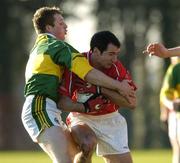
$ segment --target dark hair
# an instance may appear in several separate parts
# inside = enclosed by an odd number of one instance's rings
[[[43,8],[39,8],[38,11],[37,9],[34,15],[32,20],[33,22],[34,27],[37,33],[43,33],[47,31],[45,31],[46,25],[49,25],[54,26],[54,15],[57,14],[62,14],[62,10],[61,12],[60,8],[56,7],[41,7]]]
[[[119,48],[120,48],[121,44],[117,37],[111,32],[109,31],[102,31],[95,33],[92,37],[90,43],[90,49],[93,51],[95,47],[99,49],[101,52],[101,53],[106,50],[109,43],[111,43]]]

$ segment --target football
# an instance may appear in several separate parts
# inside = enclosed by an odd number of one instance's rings
[[[77,92],[76,96],[77,94],[77,102],[83,103],[87,101],[92,95],[93,97],[93,93],[81,93]]]

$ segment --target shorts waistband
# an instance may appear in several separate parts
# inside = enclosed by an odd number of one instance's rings
[[[32,100],[34,98],[39,96],[42,97],[46,98],[46,100],[49,100],[47,101],[53,104],[57,105],[55,101],[50,98],[47,97],[42,95],[28,95],[27,97],[26,95],[26,100]]]
[[[104,119],[114,117],[112,116],[119,114],[117,115],[121,114],[117,111],[113,112],[108,114],[95,116],[91,115],[84,114],[80,114],[83,115],[84,117],[88,117],[92,119]]]

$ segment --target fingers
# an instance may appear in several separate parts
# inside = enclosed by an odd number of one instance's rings
[[[134,88],[131,86],[130,86],[129,90],[128,90],[125,92],[120,92],[121,95],[126,99],[128,103],[131,103],[131,99],[136,97],[135,94]]]
[[[153,44],[149,44],[146,49],[147,50],[145,50],[141,53],[149,55],[149,57],[150,57],[155,54],[155,51],[156,43],[151,43]]]
[[[127,101],[130,105],[131,104],[131,100],[130,96],[124,96],[124,97]]]
[[[135,92],[133,90],[132,92],[126,93],[124,93],[120,92],[120,95],[124,97],[128,103],[131,103],[131,99],[134,98],[135,98]]]

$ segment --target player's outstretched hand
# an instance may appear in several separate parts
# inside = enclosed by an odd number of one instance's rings
[[[146,50],[143,51],[144,54],[148,54],[150,56],[155,55],[162,58],[166,58],[169,57],[168,54],[168,50],[163,44],[159,43],[152,43],[148,45],[146,49]]]

